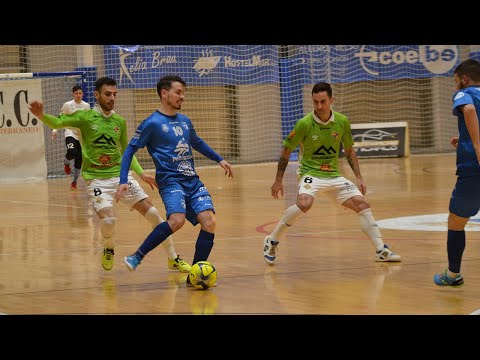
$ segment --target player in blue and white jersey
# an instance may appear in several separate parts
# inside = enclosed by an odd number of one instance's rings
[[[187,220],[195,226],[200,222],[201,228],[196,243],[195,252],[192,265],[200,261],[207,261],[213,246],[216,222],[215,211],[211,197],[195,170],[193,155],[193,149],[220,165],[225,170],[225,174],[233,178],[233,171],[232,166],[210,147],[203,139],[198,136],[190,119],[186,115],[178,113],[185,98],[185,81],[178,76],[164,76],[157,84],[157,92],[161,101],[159,108],[139,125],[123,156],[119,184],[116,195],[118,200],[127,188],[127,176],[131,161],[138,149],[146,147],[156,167],[156,182],[166,209],[166,221],[158,225],[143,242],[135,253],[124,258],[127,267],[131,272],[139,265],[145,255],[165,240],[168,236],[181,228]]]
[[[463,253],[466,245],[465,227],[470,218],[478,213],[480,206],[480,132],[479,128],[480,98],[480,62],[473,59],[467,59],[458,65],[454,71],[454,75],[457,91],[453,96],[453,113],[458,119],[458,127],[459,135],[452,138],[451,143],[456,149],[456,169],[457,180],[451,195],[449,207],[447,245],[448,267],[443,273],[434,274],[434,283],[440,286],[450,286],[455,287],[463,285],[464,281],[460,271]]]

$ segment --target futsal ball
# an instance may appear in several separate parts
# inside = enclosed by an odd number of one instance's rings
[[[192,285],[196,288],[205,290],[215,285],[217,281],[217,273],[215,268],[210,262],[204,261],[199,261],[191,267],[189,275],[189,279]]]

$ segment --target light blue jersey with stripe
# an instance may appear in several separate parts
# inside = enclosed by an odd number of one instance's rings
[[[476,86],[472,86],[458,91],[453,95],[453,115],[458,116],[458,123],[459,139],[457,147],[457,161],[456,159],[457,170],[456,174],[463,176],[480,175],[480,166],[466,125],[464,116],[459,107],[468,104],[474,104],[477,114],[477,120],[480,115],[480,87]]]

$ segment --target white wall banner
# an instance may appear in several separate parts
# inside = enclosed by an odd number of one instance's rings
[[[45,179],[47,175],[47,166],[45,157],[44,124],[28,111],[28,103],[34,99],[42,99],[41,82],[39,78],[30,80],[0,80],[0,181],[26,180],[33,179]]]

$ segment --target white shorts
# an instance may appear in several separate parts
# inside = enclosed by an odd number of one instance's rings
[[[97,212],[107,207],[113,207],[115,200],[115,194],[119,185],[120,177],[112,177],[114,178],[100,179],[96,179],[86,182],[88,194],[96,212]],[[139,184],[129,171],[128,178],[128,190],[124,192],[120,200],[124,204],[130,208],[139,201],[149,197],[148,195]]]
[[[327,197],[341,204],[353,196],[363,196],[354,183],[342,176],[331,178],[320,178],[307,175],[301,178],[298,185],[298,194],[304,193],[314,197],[318,193]]]

